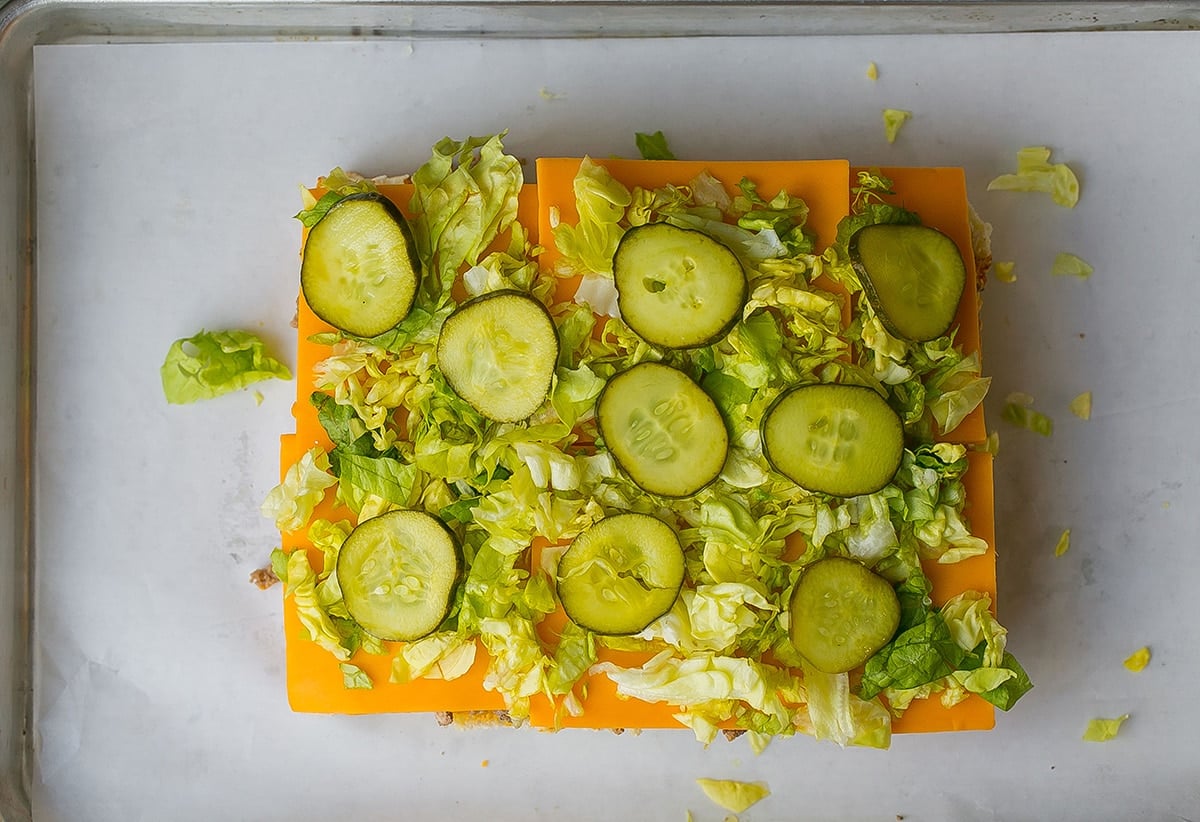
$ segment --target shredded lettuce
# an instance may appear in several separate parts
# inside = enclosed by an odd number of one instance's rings
[[[988,190],[1028,192],[1041,192],[1049,194],[1055,203],[1066,208],[1072,208],[1077,204],[1080,194],[1079,185],[1076,175],[1065,163],[1050,164],[1051,149],[1044,147],[1024,147],[1017,152],[1017,169],[1015,174],[1007,174],[996,177],[988,185]]]
[[[575,225],[560,222],[553,226],[553,235],[556,246],[563,256],[558,273],[568,276],[587,273],[602,274],[611,277],[613,256],[624,231],[619,224],[632,200],[630,192],[601,165],[585,157],[573,184],[580,221]]]
[[[666,138],[661,130],[650,134],[639,132],[635,133],[635,141],[642,159],[649,160],[672,160],[676,159],[669,147]]]
[[[876,63],[872,61],[868,65],[866,73],[867,78],[873,81],[877,80],[879,76],[879,71]]]
[[[1082,737],[1084,741],[1101,742],[1111,740],[1117,736],[1123,723],[1130,718],[1130,714],[1127,713],[1115,718],[1097,718],[1090,720]]]
[[[1090,420],[1092,412],[1092,392],[1088,391],[1080,394],[1073,399],[1069,404],[1069,409],[1072,414],[1082,420]]]
[[[1060,536],[1054,548],[1054,554],[1057,558],[1063,555],[1070,549],[1071,533],[1070,529],[1065,529]]]
[[[1094,270],[1092,266],[1077,255],[1065,252],[1060,252],[1056,256],[1051,269],[1051,274],[1057,276],[1072,276],[1082,280],[1090,277]]]
[[[475,265],[492,241],[515,220],[518,195],[524,182],[519,160],[503,151],[502,134],[456,141],[446,137],[434,146],[430,160],[413,174],[414,193],[410,205],[415,244],[427,275],[422,279],[419,304],[438,308],[450,299],[449,288],[463,265]]]
[[[336,484],[337,480],[329,474],[330,464],[328,456],[322,448],[315,446],[306,452],[296,463],[289,467],[282,482],[269,492],[261,507],[263,515],[273,520],[281,532],[296,531],[306,526],[315,508],[324,498],[326,490]]]
[[[185,404],[217,397],[265,380],[275,378],[289,380],[293,377],[286,366],[269,356],[261,338],[247,332],[235,330],[208,332],[202,330],[192,337],[176,340],[170,347],[160,371],[163,391],[169,404]]]
[[[377,190],[372,181],[359,177],[353,178],[340,168],[334,168],[329,174],[318,180],[318,187],[326,190],[320,199],[315,199],[308,189],[302,187],[301,192],[304,208],[294,217],[307,228],[313,227],[339,201],[352,194],[373,192]]]
[[[812,735],[818,739],[827,739],[841,746],[852,745],[879,748],[889,748],[891,735],[891,718],[886,709],[876,701],[861,698],[850,693],[848,674],[827,674],[804,663],[803,670],[807,701],[808,720]]]
[[[289,555],[285,583],[287,592],[294,600],[298,617],[310,640],[331,653],[340,661],[349,660],[350,652],[343,644],[342,637],[330,616],[318,601],[316,589],[316,575],[304,550],[294,550]]]
[[[1017,393],[1009,394],[1001,413],[1003,419],[1014,425],[1044,436],[1051,436],[1053,432],[1053,420],[1049,417],[1031,407],[1033,399],[1027,395]]]
[[[419,678],[453,680],[467,673],[475,662],[477,646],[474,640],[453,632],[439,632],[405,645],[401,652],[393,658],[390,682],[403,683]]]
[[[1006,261],[998,261],[993,264],[993,269],[995,273],[997,280],[1004,283],[1012,283],[1016,282],[1017,278],[1015,271],[1015,263]]]
[[[343,675],[343,684],[346,689],[358,689],[369,690],[373,688],[373,684],[368,674],[357,666],[349,663],[340,663],[339,668]]]
[[[1123,664],[1125,668],[1132,672],[1140,672],[1146,668],[1151,659],[1151,653],[1149,647],[1143,646],[1124,660]]]
[[[700,778],[695,781],[708,798],[719,806],[734,813],[742,813],[771,794],[766,782],[747,782],[731,780],[721,780],[706,778]]]
[[[885,136],[889,144],[894,143],[902,127],[912,116],[912,112],[904,110],[892,109],[884,109],[882,114],[885,130]]]

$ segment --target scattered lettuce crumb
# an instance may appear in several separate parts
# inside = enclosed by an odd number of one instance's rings
[[[984,450],[991,454],[994,457],[998,455],[1000,446],[1000,439],[998,430],[993,430],[988,436],[984,444]]]
[[[253,395],[256,406],[261,406],[265,400],[265,396],[263,394],[260,390],[254,390]]]
[[[368,674],[358,667],[349,663],[341,663],[339,666],[343,676],[343,684],[346,689],[361,689],[368,690],[373,688],[373,684]]]
[[[1136,651],[1124,660],[1123,664],[1125,668],[1132,672],[1139,672],[1145,669],[1151,660],[1151,653],[1149,648],[1144,646]]]
[[[1065,529],[1057,541],[1054,552],[1055,556],[1059,557],[1063,555],[1069,550],[1071,533],[1070,529]]]
[[[550,91],[547,87],[542,87],[539,91],[539,97],[545,100],[550,101],[565,99],[566,95],[561,93],[557,93]]]
[[[1098,718],[1090,720],[1083,736],[1083,741],[1101,742],[1111,740],[1117,736],[1122,725],[1131,716],[1127,713],[1115,718]]]
[[[993,266],[997,280],[1004,283],[1012,283],[1016,281],[1017,277],[1015,273],[1015,263],[1010,261],[1003,261],[1001,262],[995,262]]]
[[[676,159],[669,147],[665,135],[659,130],[651,134],[635,132],[635,141],[642,159],[649,160],[672,160]]]
[[[1014,425],[1044,436],[1050,436],[1053,432],[1053,420],[1032,408],[1033,397],[1019,392],[1014,392],[1008,396],[1001,413],[1002,418]]]
[[[1051,269],[1051,274],[1057,276],[1072,276],[1082,279],[1087,279],[1093,272],[1093,267],[1081,258],[1071,253],[1061,251],[1056,257]]]
[[[878,79],[879,75],[877,64],[873,61],[869,63],[867,70],[866,75],[870,80],[874,81]]]
[[[270,378],[290,380],[292,375],[287,367],[267,354],[264,342],[252,333],[235,330],[208,332],[203,330],[193,336],[176,340],[170,347],[160,371],[163,392],[170,404],[184,404],[217,397]]]
[[[1069,405],[1069,411],[1081,420],[1090,420],[1092,409],[1092,392],[1088,391],[1080,394],[1071,401]]]
[[[1051,150],[1045,147],[1024,147],[1017,152],[1017,172],[998,176],[988,184],[988,191],[999,190],[1025,192],[1041,192],[1049,194],[1055,203],[1066,208],[1073,208],[1079,200],[1079,185],[1076,175],[1066,164],[1049,162]]]
[[[893,109],[884,109],[882,114],[885,130],[885,135],[889,144],[894,143],[903,125],[912,117],[912,113],[909,111]]]
[[[718,780],[702,778],[695,780],[709,799],[719,806],[734,813],[740,813],[770,795],[770,791],[766,783],[762,782],[749,783],[732,780]]]

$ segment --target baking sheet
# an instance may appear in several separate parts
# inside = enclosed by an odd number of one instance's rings
[[[1197,35],[1187,32],[879,38],[492,41],[469,39],[330,43],[50,46],[35,51],[38,240],[34,811],[37,819],[396,818],[559,819],[722,817],[693,784],[697,776],[766,780],[775,793],[743,818],[1037,819],[1188,816],[1200,805],[1194,744],[1200,724],[1189,690],[1200,678],[1196,608],[1200,446],[1193,433],[1200,402],[1193,366],[1199,250],[1191,202],[1198,174],[1186,148],[1200,144]],[[633,154],[632,131],[664,129],[681,158],[750,159],[845,156],[857,163],[966,166],[971,197],[995,225],[996,258],[1017,261],[1017,284],[993,283],[985,295],[984,366],[996,377],[988,411],[994,426],[1005,394],[1025,390],[1059,423],[1050,440],[1004,426],[996,469],[1001,617],[1037,687],[992,732],[897,738],[888,754],[785,739],[755,758],[744,741],[701,749],[685,731],[626,734],[440,729],[429,716],[332,717],[291,715],[284,696],[279,589],[263,594],[245,582],[278,539],[256,506],[276,480],[277,435],[290,428],[291,384],[266,384],[261,408],[247,392],[180,409],[164,404],[157,372],[170,341],[206,326],[254,329],[288,357],[295,292],[298,186],[337,164],[371,174],[415,168],[436,138],[505,129],[515,155]],[[987,179],[1012,167],[1018,146],[1046,143],[1081,175],[1083,200],[1069,212],[1038,196],[984,192]],[[1088,718],[1131,713],[1119,739],[1100,745],[1079,741]],[[1075,251],[1097,267],[1086,283],[1048,275],[1057,251]],[[915,112],[893,147],[883,142],[882,107]],[[1087,424],[1067,414],[1067,401],[1090,388],[1097,410]],[[1134,676],[1120,661],[1147,642],[1156,654],[1149,670]],[[1072,551],[1056,560],[1052,546],[1063,528],[1073,528]]]

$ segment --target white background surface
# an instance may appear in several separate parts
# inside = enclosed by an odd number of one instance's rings
[[[722,819],[692,781],[700,776],[768,781],[773,793],[743,820],[1194,819],[1200,817],[1198,466],[1200,251],[1196,215],[1200,35],[1183,33],[781,40],[304,43],[243,45],[42,47],[36,55],[38,201],[36,818],[45,820],[570,819]],[[1001,620],[1037,687],[992,732],[895,738],[891,751],[843,750],[802,737],[777,742],[756,758],[742,740],[701,749],[686,731],[631,734],[438,729],[430,716],[327,717],[290,714],[285,701],[279,588],[261,594],[246,581],[278,539],[256,508],[277,477],[277,436],[289,427],[294,384],[266,384],[261,408],[248,391],[191,407],[167,407],[157,373],[170,342],[204,327],[257,330],[293,364],[291,319],[296,288],[297,186],[338,165],[371,174],[414,169],[436,139],[505,129],[515,155],[634,154],[633,132],[664,129],[680,158],[740,159],[846,157],[857,163],[965,165],[973,201],[995,225],[996,258],[1017,261],[1017,284],[992,283],[985,295],[985,369],[996,376],[988,411],[1002,438],[997,480]],[[1084,196],[1073,212],[1035,195],[984,192],[987,179],[1014,166],[1017,147],[1047,143],[1080,174]],[[999,421],[1000,402],[1014,390],[1029,392],[1058,425],[1048,441]],[[1131,713],[1118,739],[1101,745],[1079,740],[1089,718]],[[1088,282],[1049,276],[1056,252],[1078,252],[1097,269]],[[894,147],[883,141],[882,107],[915,112]],[[1065,404],[1084,389],[1096,392],[1093,420],[1074,420]],[[1155,651],[1149,669],[1131,675],[1120,662],[1144,643]],[[1074,531],[1070,553],[1055,560],[1052,547],[1063,527]],[[865,79],[869,60],[879,63],[879,81]]]

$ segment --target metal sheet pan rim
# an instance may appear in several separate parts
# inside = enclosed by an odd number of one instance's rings
[[[31,820],[29,770],[35,734],[30,726],[32,681],[36,673],[31,651],[32,583],[35,538],[32,532],[32,431],[35,420],[35,377],[31,369],[36,276],[33,263],[36,216],[33,212],[32,56],[35,45],[69,43],[291,40],[408,37],[661,37],[975,33],[1114,30],[1200,29],[1200,3],[1175,0],[1068,2],[936,2],[903,0],[899,2],[664,0],[622,2],[589,0],[436,0],[360,3],[319,0],[259,0],[255,2],[197,2],[193,0],[146,0],[140,3],[105,0],[11,0],[0,6],[0,289],[0,327],[8,356],[0,362],[0,427],[9,432],[0,443],[0,533],[0,578],[11,580],[0,587],[0,702],[0,822]]]

